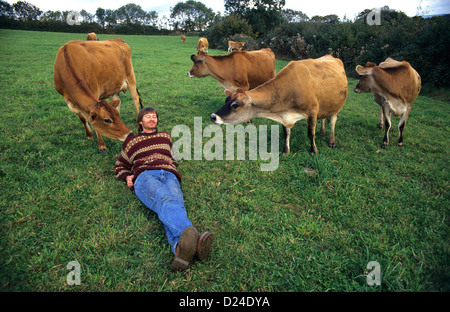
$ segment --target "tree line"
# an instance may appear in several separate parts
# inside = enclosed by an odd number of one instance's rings
[[[302,12],[283,8],[286,0],[224,0],[224,14],[212,10],[199,1],[191,0],[180,2],[170,9],[170,16],[160,16],[154,11],[145,12],[141,6],[131,3],[125,5],[115,10],[98,8],[93,15],[84,10],[78,12],[64,11],[42,11],[37,7],[24,1],[19,1],[11,5],[4,1],[0,0],[0,28],[5,28],[82,33],[91,32],[113,34],[131,34],[154,35],[183,34],[207,37],[212,48],[227,49],[229,40],[246,41],[246,50],[270,47],[278,57],[295,60],[332,54],[343,61],[348,75],[356,77],[355,66],[369,61],[379,63],[390,57],[399,60],[408,60],[421,75],[423,84],[431,88],[450,86],[450,75],[448,69],[450,63],[448,51],[450,47],[450,19],[449,15],[426,18],[420,16],[408,17],[405,13],[385,7],[378,9],[378,23],[374,24],[370,19],[374,9],[367,9],[359,13],[353,21],[347,18],[341,19],[335,15],[309,17]]]

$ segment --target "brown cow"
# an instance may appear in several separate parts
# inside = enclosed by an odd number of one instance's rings
[[[185,35],[183,35],[181,36],[181,40],[184,44],[186,40],[186,39]]]
[[[284,129],[285,141],[284,153],[288,154],[290,150],[290,132],[296,122],[303,119],[307,119],[308,136],[311,143],[310,153],[317,154],[317,148],[315,142],[315,131],[317,119],[323,119],[331,116],[330,123],[331,133],[329,143],[329,147],[335,147],[335,140],[334,131],[337,115],[346,101],[348,92],[348,84],[343,63],[337,58],[328,55],[317,59],[309,59],[297,61],[292,61],[278,73],[276,77],[250,91],[246,91],[239,89],[234,93],[228,90],[224,91],[227,96],[224,106],[211,116],[212,121],[218,124],[236,124],[255,117],[261,117],[274,120],[282,124]]]
[[[391,112],[396,116],[402,115],[398,125],[399,133],[398,141],[397,145],[403,147],[403,133],[407,119],[411,110],[411,105],[418,95],[421,88],[421,79],[419,74],[413,69],[409,63],[405,61],[400,62],[390,58],[388,58],[377,67],[375,63],[368,62],[365,68],[359,64],[355,70],[362,76],[359,82],[353,90],[357,93],[373,93],[375,102],[379,104],[383,115],[385,130],[385,135],[383,139],[382,148],[386,147],[389,143],[389,131],[391,127]]]
[[[64,98],[70,110],[77,114],[85,128],[87,138],[92,140],[93,134],[87,123],[87,119],[97,133],[99,152],[106,150],[102,135],[123,141],[131,131],[123,124],[119,117],[119,108],[120,104],[119,91],[125,92],[128,87],[137,113],[140,105],[140,97],[137,91],[134,73],[131,58],[131,52],[129,46],[120,39],[111,39],[104,41],[71,41],[60,47],[57,53],[54,68],[54,80],[55,88]],[[111,98],[111,102],[106,102],[105,98]]]
[[[92,32],[87,34],[87,39],[85,40],[99,41],[98,37],[96,36],[95,32]]]
[[[199,55],[203,53],[208,54],[208,50],[209,44],[207,39],[203,37],[199,39],[197,47],[197,54]]]
[[[242,50],[245,44],[245,42],[238,42],[232,41],[228,41],[228,46],[229,44],[228,51],[228,52],[232,52],[234,50]]]
[[[276,76],[275,67],[275,56],[270,48],[253,51],[235,51],[225,55],[192,55],[191,58],[194,64],[188,74],[189,77],[195,77],[200,78],[210,76],[217,80],[224,89],[235,91],[239,88],[246,90],[250,90],[271,79]]]

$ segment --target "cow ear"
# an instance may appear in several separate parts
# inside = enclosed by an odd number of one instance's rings
[[[120,105],[120,101],[118,100],[113,100],[115,101],[111,101],[110,104],[112,106],[116,108]]]
[[[91,112],[89,118],[90,121],[95,121],[95,120],[98,116],[99,115],[95,112]]]
[[[224,91],[224,92],[227,97],[233,94],[233,92],[227,89],[227,90]]]
[[[369,67],[370,68],[366,68],[360,65],[359,64],[356,68],[356,72],[360,75],[368,75],[372,74],[372,72],[373,68]]]

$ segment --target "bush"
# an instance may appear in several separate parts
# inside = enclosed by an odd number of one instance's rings
[[[243,50],[251,51],[254,50],[258,49],[258,45],[256,41],[253,37],[243,34],[236,34],[228,38],[228,40],[239,42],[245,42],[245,44]]]
[[[234,35],[239,34],[251,38],[253,34],[251,26],[243,19],[237,17],[233,15],[230,15],[219,21],[212,24],[205,34],[208,39],[211,48],[222,49],[228,49],[228,40]]]

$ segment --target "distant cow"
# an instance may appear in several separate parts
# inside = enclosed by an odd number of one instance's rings
[[[183,35],[181,36],[181,40],[184,44],[186,40],[186,37]]]
[[[245,44],[245,42],[238,42],[232,41],[228,41],[228,46],[229,44],[228,51],[228,52],[232,52],[234,50],[242,50]]]
[[[373,93],[375,102],[379,103],[384,121],[385,133],[383,140],[382,147],[386,147],[389,143],[389,131],[391,127],[391,112],[396,116],[402,115],[398,125],[399,133],[398,142],[398,146],[403,146],[403,133],[407,119],[411,110],[411,105],[418,95],[421,88],[421,79],[418,73],[413,69],[409,63],[405,61],[400,62],[388,57],[386,60],[378,65],[368,62],[365,67],[358,65],[355,70],[362,76],[359,82],[353,90],[357,93]]]
[[[303,119],[307,120],[307,131],[311,145],[310,152],[317,155],[317,148],[315,142],[316,120],[330,117],[331,134],[329,141],[329,147],[335,147],[335,138],[334,131],[337,115],[346,101],[348,92],[348,84],[343,63],[337,58],[328,55],[317,59],[309,59],[291,62],[279,72],[277,76],[264,84],[248,91],[239,89],[233,93],[228,90],[224,91],[227,96],[224,106],[211,116],[212,121],[218,124],[234,124],[246,121],[251,118],[262,117],[277,121],[283,125],[285,137],[284,153],[288,154],[290,150],[290,137],[291,129],[296,122]]]
[[[199,55],[203,53],[208,54],[208,50],[209,44],[207,39],[202,37],[202,38],[199,39],[197,47],[197,54]]]
[[[200,78],[210,76],[217,80],[224,89],[235,91],[239,88],[246,90],[252,89],[269,80],[276,76],[275,67],[275,56],[270,48],[250,52],[244,51],[235,51],[226,55],[192,55],[191,58],[194,64],[188,74],[189,77],[195,77]]]
[[[85,40],[99,41],[99,40],[96,35],[95,32],[92,32],[87,34],[87,39]]]
[[[125,92],[128,87],[137,113],[139,112],[140,100],[136,87],[135,77],[131,60],[131,52],[129,46],[120,39],[112,39],[104,41],[71,41],[60,47],[57,53],[54,68],[54,80],[55,88],[64,98],[70,110],[77,114],[85,128],[87,138],[92,140],[93,134],[87,123],[87,119],[97,133],[99,152],[107,150],[101,135],[124,141],[131,131],[122,123],[119,117],[119,109],[120,103],[119,92]],[[106,98],[111,98],[111,102],[107,103]]]

